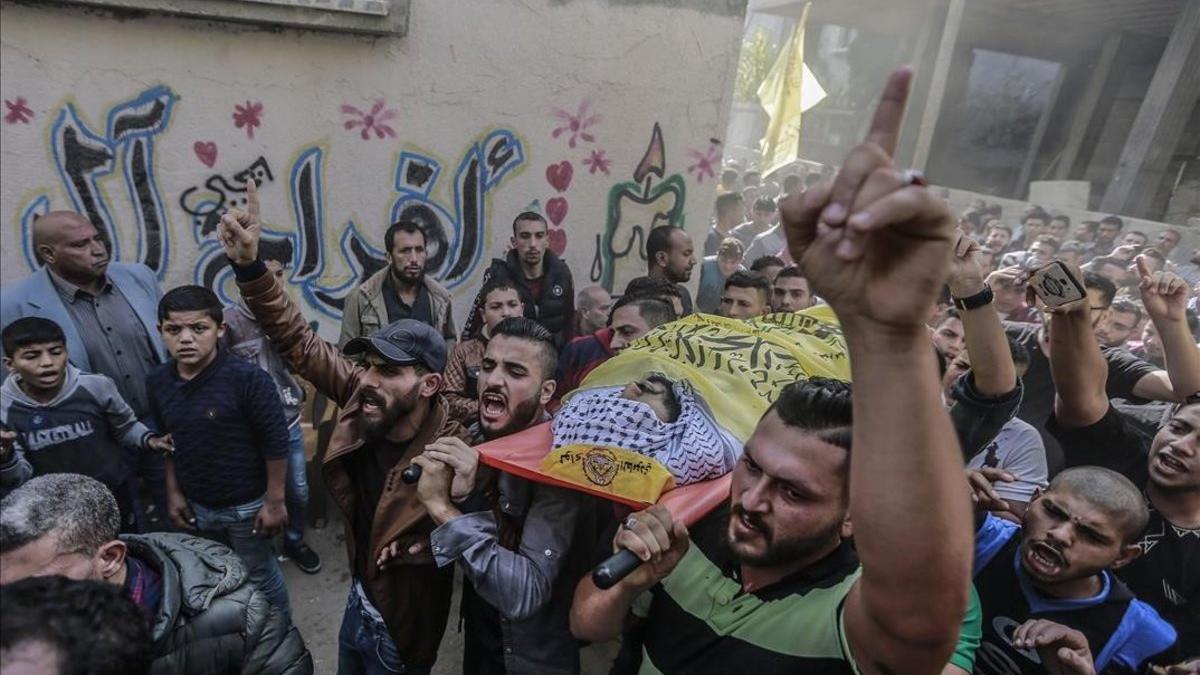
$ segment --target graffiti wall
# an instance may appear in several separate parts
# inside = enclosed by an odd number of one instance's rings
[[[571,266],[577,289],[595,282],[618,290],[645,269],[644,240],[648,229],[662,223],[685,228],[699,243],[707,230],[741,24],[738,16],[645,3],[413,0],[409,35],[398,39],[374,39],[346,34],[261,30],[162,17],[117,18],[84,10],[4,4],[0,33],[2,121],[0,125],[0,282],[13,282],[38,268],[29,234],[35,217],[51,210],[77,210],[108,234],[115,260],[140,262],[155,271],[164,289],[184,283],[203,283],[234,302],[237,295],[214,232],[222,211],[244,205],[246,180],[259,183],[267,229],[265,253],[284,262],[290,288],[327,337],[335,336],[345,296],[363,279],[386,265],[382,237],[388,224],[400,218],[417,222],[428,236],[427,272],[453,291],[460,324],[489,260],[506,252],[513,215],[532,207],[551,222],[551,245]]]

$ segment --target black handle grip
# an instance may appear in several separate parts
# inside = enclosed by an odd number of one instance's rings
[[[605,590],[614,586],[640,566],[642,562],[635,554],[626,549],[622,549],[598,565],[592,572],[592,580],[599,589]]]
[[[415,464],[413,464],[402,470],[401,475],[401,480],[407,484],[414,484],[418,482],[422,474],[422,466]]]

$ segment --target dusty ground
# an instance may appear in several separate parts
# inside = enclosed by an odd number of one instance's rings
[[[289,590],[295,623],[301,632],[314,658],[317,673],[322,675],[336,673],[337,663],[337,640],[350,578],[345,552],[342,523],[336,517],[322,530],[308,530],[307,543],[321,556],[323,567],[316,575],[306,575],[289,562],[282,563]],[[456,579],[456,591],[450,622],[441,646],[438,662],[433,671],[437,675],[448,675],[461,672],[462,634],[457,631],[458,584]],[[589,647],[583,651],[583,673],[599,675],[608,672],[608,666],[615,651],[615,644]]]

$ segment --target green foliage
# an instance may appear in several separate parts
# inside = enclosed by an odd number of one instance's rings
[[[757,91],[772,66],[778,46],[770,42],[765,31],[760,28],[755,30],[751,37],[743,42],[738,64],[734,96],[737,102],[758,102]]]

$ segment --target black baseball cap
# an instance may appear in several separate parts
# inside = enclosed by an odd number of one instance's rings
[[[433,372],[443,373],[447,359],[447,350],[444,338],[428,324],[412,319],[402,319],[390,324],[369,337],[360,337],[347,342],[342,351],[347,356],[358,356],[370,351],[394,365],[410,365],[420,363]]]

